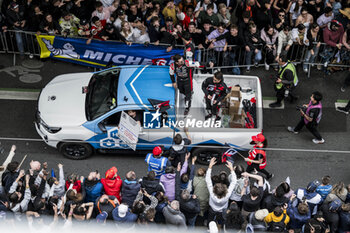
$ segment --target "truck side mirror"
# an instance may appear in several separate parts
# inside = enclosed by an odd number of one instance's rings
[[[107,133],[107,130],[105,126],[101,121],[99,124],[98,122],[98,127],[103,133]]]

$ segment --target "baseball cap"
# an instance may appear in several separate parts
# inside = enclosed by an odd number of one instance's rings
[[[165,18],[167,19],[164,21],[173,21],[173,18],[169,16]]]
[[[120,16],[125,14],[124,10],[123,9],[119,9],[117,12],[117,15]]]
[[[110,168],[110,169],[106,171],[105,175],[106,179],[110,179],[113,178],[116,173],[117,173],[118,169],[115,167],[114,167]]]
[[[263,134],[259,133],[258,135],[254,136],[252,136],[252,141],[256,141],[263,142],[265,141],[265,138]]]
[[[99,223],[104,223],[104,222],[107,218],[108,217],[108,213],[106,211],[102,211],[99,215],[97,215],[96,219],[98,224]]]
[[[128,206],[124,204],[120,204],[118,208],[118,216],[122,218],[123,218],[125,217],[128,210]]]
[[[261,210],[257,210],[254,215],[255,218],[259,221],[263,221],[264,219],[269,213],[267,209],[259,209]]]
[[[18,8],[20,6],[16,3],[14,2],[12,3],[11,4],[11,8],[14,9]]]
[[[84,19],[80,21],[80,23],[82,26],[85,25],[89,24],[89,21],[85,19]]]
[[[329,204],[329,211],[335,212],[336,211],[340,208],[342,204],[340,200],[338,199],[337,199],[333,201]]]
[[[317,188],[320,184],[321,183],[317,180],[313,180],[315,181],[310,182],[307,187],[307,191],[310,192],[315,192]]]

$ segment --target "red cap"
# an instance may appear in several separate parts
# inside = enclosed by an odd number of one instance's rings
[[[118,170],[116,167],[114,167],[110,168],[110,169],[106,171],[105,175],[106,179],[112,179],[114,177]]]
[[[155,148],[154,146],[153,153],[154,156],[159,156],[162,152],[162,148],[160,146],[156,146]]]
[[[252,136],[252,141],[264,142],[265,140],[265,138],[263,134],[259,133],[258,135],[254,136]]]
[[[256,98],[254,97],[252,98],[251,99],[250,101],[253,103],[256,103]]]

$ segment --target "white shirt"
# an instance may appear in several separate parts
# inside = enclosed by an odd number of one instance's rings
[[[325,16],[325,14],[322,14],[317,20],[317,24],[320,26],[326,25],[334,18],[334,14],[332,12],[332,15],[328,17]]]

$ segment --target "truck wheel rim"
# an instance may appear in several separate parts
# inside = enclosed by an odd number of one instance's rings
[[[84,146],[78,145],[70,145],[65,148],[66,153],[70,156],[77,157],[81,157],[85,155],[86,153],[86,148]]]

